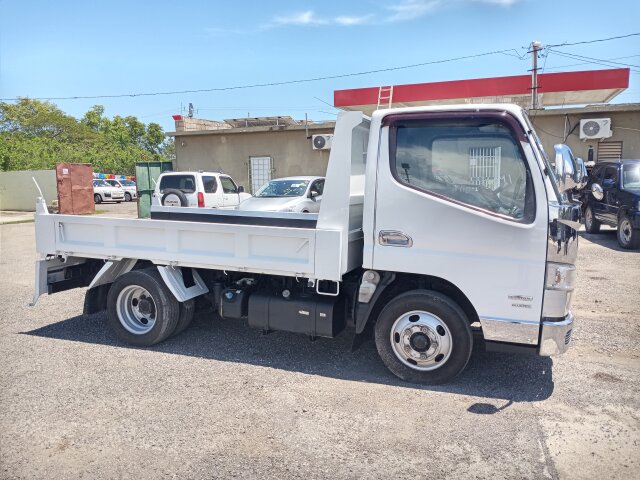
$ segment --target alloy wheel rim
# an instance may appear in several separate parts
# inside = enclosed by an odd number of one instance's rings
[[[449,328],[438,316],[426,311],[417,310],[408,312],[400,316],[391,327],[390,338],[393,352],[402,363],[410,368],[421,371],[430,371],[439,368],[446,363],[452,353],[453,341]]]
[[[621,222],[620,227],[620,231],[621,239],[623,240],[624,244],[626,244],[630,243],[631,239],[631,234],[632,236],[630,222],[626,219]]]

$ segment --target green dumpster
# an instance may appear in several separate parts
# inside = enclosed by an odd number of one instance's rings
[[[150,214],[152,195],[159,177],[161,173],[172,170],[172,162],[136,162],[136,180],[138,195],[138,218],[148,218]]]

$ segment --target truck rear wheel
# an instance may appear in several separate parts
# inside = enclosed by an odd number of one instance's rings
[[[448,297],[440,293],[426,290],[414,290],[402,294],[392,299],[380,313],[375,328],[375,341],[378,352],[383,362],[390,371],[403,380],[425,384],[440,384],[449,381],[464,369],[470,357],[473,344],[472,334],[467,317],[459,306]]]
[[[180,305],[173,295],[168,289],[156,268],[132,271],[117,278],[109,290],[107,298],[107,313],[110,326],[121,340],[136,346],[150,346],[160,342],[168,337],[175,331],[180,315]]]
[[[173,335],[177,335],[184,331],[191,323],[194,317],[195,311],[195,299],[191,299],[184,302],[180,303],[179,308],[180,310],[179,319]]]

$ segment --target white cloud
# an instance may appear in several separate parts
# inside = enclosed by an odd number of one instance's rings
[[[393,13],[388,19],[389,22],[396,22],[413,20],[433,12],[441,6],[443,2],[440,0],[405,0],[397,5],[391,6],[387,9]]]
[[[482,3],[494,5],[504,7],[510,7],[518,3],[522,0],[471,0],[478,3]]]
[[[309,10],[304,12],[297,13],[285,16],[281,16],[275,17],[273,23],[277,25],[294,25],[301,26],[318,25],[322,25],[327,23],[327,21],[316,16],[313,11]]]
[[[334,18],[333,21],[339,25],[348,26],[363,25],[369,23],[372,19],[374,15],[354,16],[341,15]]]

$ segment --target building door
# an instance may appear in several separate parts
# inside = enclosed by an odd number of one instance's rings
[[[255,157],[250,157],[249,168],[249,177],[251,188],[251,193],[254,194],[265,184],[271,180],[272,168],[272,157],[264,156]]]

